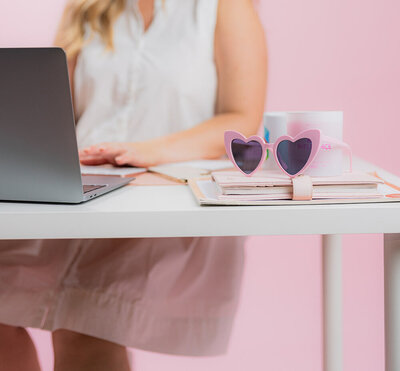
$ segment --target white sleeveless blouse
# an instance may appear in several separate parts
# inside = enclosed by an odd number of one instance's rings
[[[75,98],[78,123],[77,128],[78,144],[82,147],[103,142],[140,141],[187,129],[214,116],[217,88],[217,77],[214,59],[214,34],[218,4],[217,0],[155,0],[155,12],[153,20],[148,30],[144,31],[143,21],[136,0],[128,0],[127,11],[116,21],[114,34],[115,52],[106,51],[100,37],[96,36],[82,51],[78,59],[75,74]]]

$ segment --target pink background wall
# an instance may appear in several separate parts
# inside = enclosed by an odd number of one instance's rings
[[[393,0],[383,0],[378,3],[372,0],[337,0],[333,1],[309,0],[260,0],[260,11],[267,33],[270,56],[270,71],[268,105],[269,110],[339,109],[345,111],[345,139],[353,148],[354,153],[400,175],[395,141],[400,134],[400,127],[397,122],[397,104],[400,92],[400,26],[396,16],[400,11],[400,2]],[[321,345],[321,251],[318,236],[290,237],[254,237],[249,239],[247,247],[247,260],[243,294],[229,353],[222,357],[199,359],[167,356],[135,351],[135,363],[138,370],[228,370],[320,371],[322,362]],[[345,370],[384,371],[383,324],[383,293],[382,236],[378,235],[344,236],[343,268],[344,280],[344,352]],[[36,2],[24,0],[1,1],[0,24],[0,46],[33,45],[48,45],[51,41],[65,0],[42,0],[39,7]],[[40,350],[40,355],[45,371],[51,370],[52,358],[48,334],[37,330],[33,333]]]

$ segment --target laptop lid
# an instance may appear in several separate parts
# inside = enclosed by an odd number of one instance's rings
[[[36,201],[41,202],[79,202],[83,200],[82,185],[73,111],[65,52],[59,48],[0,48],[0,200]]]

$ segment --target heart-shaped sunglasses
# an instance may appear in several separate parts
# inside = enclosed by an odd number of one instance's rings
[[[234,131],[225,131],[225,147],[228,157],[238,169],[246,176],[250,176],[261,167],[263,161],[266,157],[267,150],[271,150],[278,166],[284,172],[291,178],[304,173],[314,160],[321,148],[327,149],[340,148],[348,152],[350,160],[350,172],[352,168],[352,158],[350,146],[337,139],[329,137],[323,135],[319,129],[310,129],[301,132],[294,137],[285,135],[278,138],[275,143],[268,143],[261,137],[256,135],[247,138],[238,132]]]

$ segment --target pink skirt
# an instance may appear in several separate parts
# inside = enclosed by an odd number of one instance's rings
[[[125,346],[164,353],[197,356],[222,354],[226,351],[238,302],[243,266],[243,238],[231,237],[204,237],[192,238],[69,240],[0,241],[0,323],[16,326],[39,328],[51,331],[65,329],[111,341]]]

